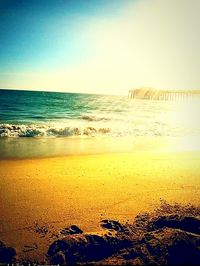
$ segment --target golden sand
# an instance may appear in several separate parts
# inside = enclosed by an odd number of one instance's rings
[[[139,212],[150,211],[159,206],[161,198],[171,203],[176,202],[186,204],[191,203],[195,205],[199,205],[200,193],[200,152],[165,153],[141,153],[87,155],[38,159],[14,160],[1,160],[0,165],[0,184],[1,192],[0,211],[1,215],[0,230],[0,239],[14,247],[21,246],[31,241],[31,233],[26,232],[26,228],[36,222],[41,225],[52,225],[58,232],[62,228],[70,225],[75,224],[85,231],[95,231],[99,230],[99,221],[106,218],[117,220],[124,222],[128,220],[131,221]]]

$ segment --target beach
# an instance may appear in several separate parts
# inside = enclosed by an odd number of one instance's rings
[[[199,55],[200,31],[198,26],[200,5],[200,1],[150,1],[129,0],[57,1],[14,0],[0,2],[0,32],[1,42],[0,56],[1,60],[0,75],[0,265],[14,266],[111,265],[135,265],[200,266],[200,77],[199,73],[200,65]]]
[[[134,265],[182,265],[182,256],[178,258],[176,254],[183,254],[183,244],[192,249],[186,260],[191,264],[190,257],[194,259],[194,264],[200,261],[199,247],[200,183],[200,150],[198,114],[199,110],[199,99],[180,101],[169,101],[130,99],[123,96],[118,96],[72,93],[41,92],[0,90],[0,94],[3,100],[0,109],[1,118],[0,131],[0,252],[0,263],[28,263],[62,265],[79,263],[110,264],[130,263]],[[176,249],[180,241],[180,250]],[[145,244],[141,250],[141,243]],[[172,253],[175,248],[175,257]]]
[[[61,229],[74,224],[81,228],[85,232],[95,232],[100,230],[99,223],[102,219],[109,219],[118,220],[123,223],[132,221],[137,214],[144,212],[152,211],[160,205],[160,200],[165,200],[170,203],[174,203],[199,205],[200,189],[199,179],[200,171],[200,151],[189,151],[187,152],[160,153],[151,152],[119,153],[88,155],[78,155],[61,157],[8,160],[1,160],[0,167],[1,206],[0,211],[2,215],[1,220],[0,239],[16,249],[21,253],[25,246],[40,241],[42,249],[36,252],[44,252],[54,239],[38,238],[38,234],[31,230],[34,226],[50,228],[55,235],[59,233]],[[31,252],[27,252],[25,256],[30,256]],[[38,253],[36,257],[42,255]]]

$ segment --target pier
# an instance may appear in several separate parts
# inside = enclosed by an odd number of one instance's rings
[[[193,98],[200,97],[200,90],[160,90],[149,88],[141,88],[139,89],[132,89],[128,91],[128,97],[132,99],[137,99],[156,100],[181,100]]]

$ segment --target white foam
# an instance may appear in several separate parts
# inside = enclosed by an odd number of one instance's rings
[[[89,126],[87,127],[69,127],[71,126],[63,127],[59,127],[44,125],[22,125],[4,124],[0,124],[0,137],[49,137],[72,136],[83,136],[81,135],[90,136],[99,135],[103,134],[107,134],[111,131],[110,128],[101,127],[97,128]]]

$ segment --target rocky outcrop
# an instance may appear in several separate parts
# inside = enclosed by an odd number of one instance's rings
[[[115,264],[144,265],[200,265],[200,239],[199,228],[200,222],[199,218],[194,216],[166,215],[151,217],[146,214],[137,216],[134,225],[121,225],[118,221],[110,220],[103,220],[99,223],[105,230],[102,235],[93,234],[69,235],[61,240],[57,240],[50,245],[48,252],[48,259],[51,264],[69,265],[78,264],[86,264],[91,263],[96,265],[101,264],[107,265]]]
[[[136,245],[136,250],[139,257],[143,260],[145,264],[170,265],[199,265],[200,261],[200,236],[195,234],[180,230],[181,229],[163,228],[165,229],[157,230],[152,232],[146,233],[140,242],[140,244]]]
[[[66,237],[61,240],[56,241],[52,244],[50,246],[47,254],[49,258],[51,264],[68,264],[70,265],[78,263],[87,263],[99,261],[104,259],[116,253],[120,250],[130,247],[132,245],[132,241],[127,237],[123,237],[119,238],[119,237],[110,236],[106,234],[102,236],[95,234],[87,234],[83,235],[75,236],[70,236]]]
[[[148,226],[148,230],[150,231],[166,227],[180,229],[189,232],[197,234],[200,234],[200,221],[197,217],[189,216],[182,216],[175,214],[177,215],[167,215],[159,217],[157,217],[150,222]]]

